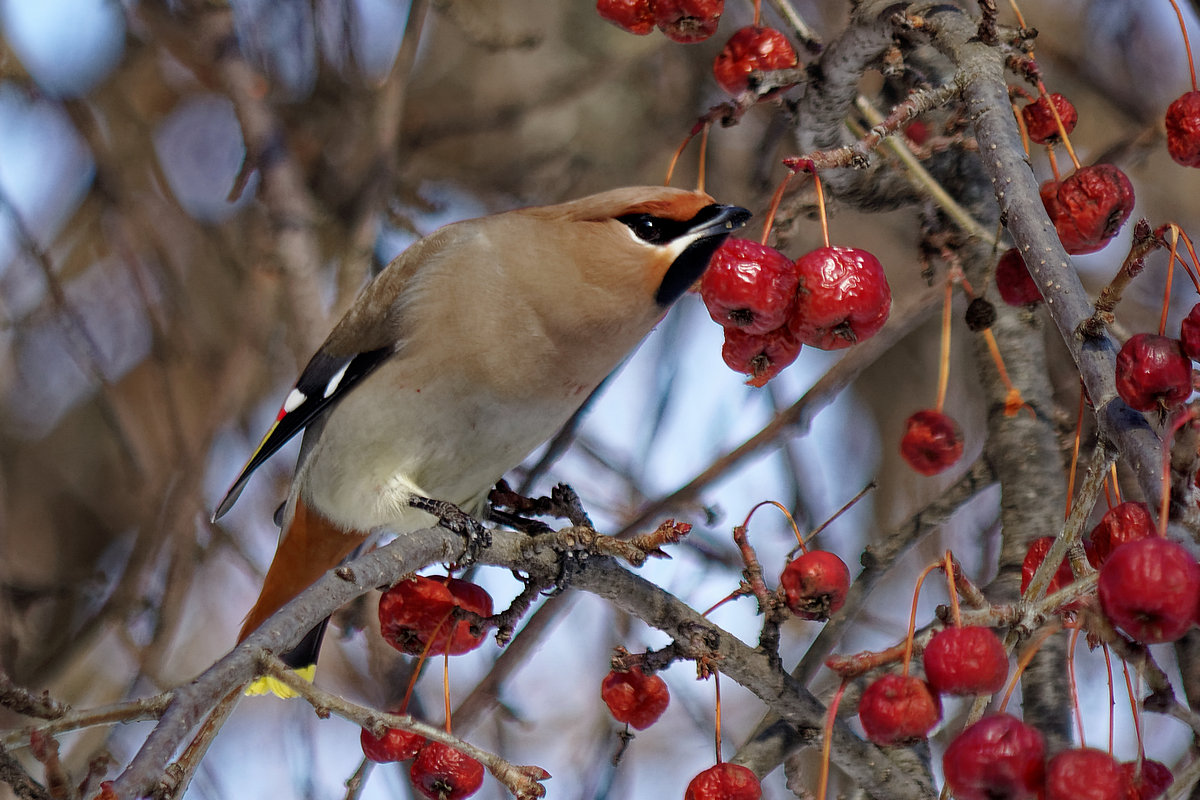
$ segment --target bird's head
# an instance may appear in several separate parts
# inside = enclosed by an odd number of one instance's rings
[[[706,193],[665,187],[624,187],[558,205],[524,210],[528,215],[572,223],[567,229],[575,229],[577,246],[587,250],[576,263],[591,265],[594,271],[583,280],[611,289],[617,283],[638,289],[663,312],[703,275],[713,255],[727,237],[750,219],[751,213],[742,207],[718,204]]]

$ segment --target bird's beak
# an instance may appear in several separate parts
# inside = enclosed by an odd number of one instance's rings
[[[698,211],[688,224],[687,232],[676,239],[682,248],[664,275],[655,296],[656,303],[664,307],[669,306],[683,294],[706,270],[713,255],[731,233],[745,225],[752,215],[747,209],[738,206],[711,204]]]

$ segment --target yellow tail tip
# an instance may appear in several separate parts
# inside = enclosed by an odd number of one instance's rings
[[[272,694],[282,699],[297,697],[297,692],[274,676],[261,676],[247,686],[243,693],[247,696],[257,696]],[[315,663],[294,670],[295,673],[311,684],[315,677]]]

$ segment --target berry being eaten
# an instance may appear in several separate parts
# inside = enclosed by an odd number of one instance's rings
[[[714,255],[700,282],[701,297],[713,320],[724,327],[737,329],[748,334],[765,334],[780,328],[786,323],[794,308],[799,277],[793,261],[778,250],[751,240],[730,238],[725,241]]]
[[[955,421],[944,413],[932,409],[918,410],[907,419],[905,431],[901,439],[900,452],[905,461],[916,471],[927,476],[938,474],[951,466],[961,458],[964,446],[961,430]]]
[[[866,687],[860,699],[858,713],[866,735],[873,742],[882,746],[898,745],[925,738],[941,718],[941,702],[926,682],[916,677],[890,673],[878,678]]]
[[[643,730],[658,720],[669,704],[669,690],[664,680],[657,675],[646,676],[640,668],[634,667],[627,672],[610,671],[602,681],[601,696],[614,718],[639,730]]]
[[[785,602],[790,611],[802,619],[824,621],[844,605],[850,582],[848,566],[836,555],[828,551],[814,550],[802,554],[787,564],[780,578],[780,584],[785,596]]]
[[[1045,773],[1044,744],[1042,736],[1036,729],[1005,713],[988,715],[967,728],[950,743],[943,756],[943,769],[946,781],[956,800],[1031,800],[1039,795]]]
[[[420,655],[428,649],[428,655],[458,655],[474,649],[482,643],[487,634],[472,635],[468,624],[454,618],[453,612],[456,607],[483,616],[492,616],[492,599],[484,589],[470,582],[448,577],[413,576],[399,582],[382,594],[379,605],[379,617],[382,635],[394,648],[411,655]]]
[[[795,262],[799,275],[799,285],[795,310],[788,324],[793,334],[804,344],[826,350],[840,349],[869,338],[879,331],[887,320],[891,305],[891,290],[880,261],[867,251],[853,247],[824,246],[802,256]]]
[[[792,45],[782,33],[772,28],[753,25],[742,28],[735,32],[713,62],[713,73],[718,84],[728,93],[736,95],[747,89],[751,72],[785,69],[797,66],[799,59]]]
[[[1116,357],[1115,372],[1117,392],[1130,407],[1140,411],[1152,411],[1180,406],[1190,395],[1192,390],[1192,362],[1184,353],[1180,340],[1149,333],[1141,333],[1128,338]]]

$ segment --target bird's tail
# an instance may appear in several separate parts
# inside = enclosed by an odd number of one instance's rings
[[[238,637],[239,643],[256,630],[263,622],[329,570],[337,565],[365,541],[368,534],[356,531],[346,531],[306,505],[298,497],[292,518],[282,537],[266,576],[259,597],[244,621]],[[283,656],[283,661],[311,680],[327,619],[317,626],[294,648]],[[247,691],[248,695],[270,692],[281,694],[282,684],[268,677],[257,680]]]

